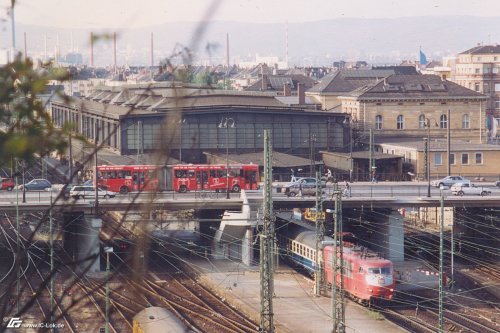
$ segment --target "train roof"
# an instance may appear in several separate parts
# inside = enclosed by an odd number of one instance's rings
[[[133,319],[141,328],[145,332],[157,332],[170,333],[189,332],[183,322],[169,311],[167,309],[160,307],[147,307],[135,315]]]
[[[309,247],[314,248],[315,248],[316,244],[316,233],[313,231],[296,231],[298,232],[293,232],[289,234],[289,237],[294,240]],[[324,240],[325,241],[333,241],[333,238],[326,236],[325,235]]]

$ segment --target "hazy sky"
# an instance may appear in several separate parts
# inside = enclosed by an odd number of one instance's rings
[[[210,16],[212,20],[255,22],[267,23],[272,22],[299,22],[320,20],[343,17],[363,17],[368,18],[420,16],[455,15],[500,16],[500,0],[342,0],[222,0],[214,2],[219,4],[216,11]],[[15,20],[21,23],[60,27],[89,28],[129,28],[181,21],[199,21],[207,12],[207,8],[215,1],[207,0],[16,0]],[[11,0],[0,0],[0,18],[5,18]]]

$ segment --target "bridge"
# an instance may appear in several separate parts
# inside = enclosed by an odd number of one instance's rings
[[[262,191],[243,191],[239,194],[232,193],[230,199],[226,199],[225,193],[207,193],[193,192],[180,194],[171,192],[157,193],[131,193],[108,199],[99,199],[99,212],[110,211],[142,211],[151,212],[155,210],[214,210],[225,211],[215,234],[212,249],[212,257],[225,257],[230,252],[240,254],[243,263],[249,265],[253,262],[253,243],[259,219],[257,213],[261,207],[263,198]],[[353,187],[353,196],[342,200],[342,207],[347,213],[358,214],[360,219],[363,218],[363,211],[371,211],[389,208],[391,212],[383,223],[379,223],[380,234],[385,235],[387,239],[380,239],[381,244],[390,244],[388,256],[392,260],[400,260],[404,239],[403,228],[403,217],[395,210],[401,208],[409,208],[432,207],[436,217],[440,201],[439,191],[434,190],[431,197],[421,195],[427,192],[422,189],[408,191],[406,187],[400,190],[382,185],[375,185],[369,190]],[[99,234],[102,223],[101,217],[95,216],[95,201],[81,199],[55,200],[55,193],[45,192],[27,193],[26,202],[22,203],[18,192],[2,192],[0,196],[0,211],[11,214],[37,212],[47,212],[50,208],[64,214],[65,228],[72,224],[70,233],[75,235],[78,248],[77,258],[82,259],[99,252]],[[500,207],[500,192],[492,191],[493,195],[484,197],[476,196],[452,196],[449,191],[443,191],[445,207],[450,207],[461,212],[459,215],[477,215],[474,209]],[[304,208],[315,207],[316,197],[290,198],[281,193],[275,192],[273,196],[274,210],[290,210],[294,208]],[[322,198],[324,209],[334,209],[333,188],[327,188]],[[97,259],[88,272],[99,271],[100,264]]]

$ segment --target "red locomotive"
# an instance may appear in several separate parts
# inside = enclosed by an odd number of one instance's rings
[[[395,287],[395,282],[393,264],[390,260],[384,259],[378,256],[366,248],[346,242],[343,248],[343,275],[344,289],[347,294],[355,300],[365,304],[369,303],[376,299],[392,299]],[[282,252],[290,260],[295,264],[305,269],[311,274],[315,273],[316,261],[316,233],[313,231],[300,231],[294,234],[285,236],[280,235],[280,244]],[[320,259],[323,263],[325,279],[331,286],[333,279],[333,245],[323,247]],[[337,285],[340,285],[340,276],[337,276],[336,281]],[[325,241],[333,241],[330,237],[325,237]]]

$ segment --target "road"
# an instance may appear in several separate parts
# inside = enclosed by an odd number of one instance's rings
[[[358,183],[350,183],[351,190],[350,193],[353,198],[359,197],[368,198],[393,197],[427,197],[428,191],[427,183],[423,182],[391,182],[377,183],[362,182]],[[155,194],[158,199],[186,200],[201,199],[226,200],[226,193],[204,192],[196,192],[180,193],[169,191]],[[59,189],[63,185],[54,185],[52,191],[26,191],[26,203],[41,202],[50,202],[51,196],[54,201],[59,193]],[[22,191],[12,191],[0,191],[0,200],[15,203],[18,199],[21,204],[23,195]],[[153,198],[153,193],[132,193],[134,192],[123,195],[118,193],[115,200],[132,200],[137,194],[142,199],[149,197]],[[451,191],[447,188],[443,190],[431,186],[431,197],[439,197],[442,191],[445,197],[452,196]],[[492,192],[491,196],[500,196],[500,188],[494,186],[494,183],[483,183],[477,185],[486,187]],[[282,187],[285,183],[275,183],[274,197],[282,199],[285,198],[285,194],[281,191]],[[324,190],[324,195],[327,197],[334,195],[335,187],[328,183]],[[248,198],[262,197],[261,191],[247,191]],[[240,199],[240,195],[236,193],[231,193],[231,197]],[[339,187],[342,192],[345,186],[342,182]],[[93,198],[79,199],[85,201],[93,201]],[[69,199],[67,203],[71,203],[74,199]],[[98,199],[101,201],[107,199]]]

